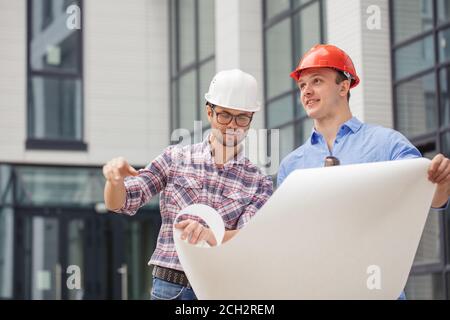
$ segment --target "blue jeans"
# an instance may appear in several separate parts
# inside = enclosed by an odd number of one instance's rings
[[[184,286],[165,281],[159,278],[153,277],[153,284],[151,292],[151,300],[198,300],[193,290],[190,286],[184,287]]]
[[[406,296],[404,291],[402,291],[400,297],[396,300],[407,300]]]
[[[186,287],[159,279],[160,278],[153,277],[153,284],[151,292],[151,300],[198,300],[193,290],[190,286]],[[398,299],[399,300],[406,300],[406,296],[404,291],[402,291]]]

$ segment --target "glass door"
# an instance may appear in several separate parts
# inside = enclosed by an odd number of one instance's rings
[[[112,214],[99,214],[92,210],[48,209],[20,209],[16,211],[15,231],[17,240],[14,278],[17,289],[15,297],[21,299],[44,300],[70,300],[93,299],[110,300],[149,299],[151,287],[151,269],[147,264],[155,247],[160,224],[159,213],[144,210],[134,217]]]
[[[141,300],[146,300],[150,299],[150,295],[152,282],[152,268],[147,264],[156,246],[156,241],[160,226],[160,220],[159,213],[153,214],[144,214],[138,215],[131,221],[125,221],[124,225],[125,229],[125,254],[124,258],[125,262],[121,271],[126,273],[126,289],[123,285],[122,295],[124,299]]]
[[[101,299],[114,298],[113,294],[105,293],[109,288],[109,279],[102,278],[98,275],[105,273],[106,262],[102,259],[106,256],[113,254],[114,250],[101,255],[99,245],[107,241],[99,241],[97,231],[103,229],[100,224],[106,224],[105,219],[99,219],[96,213],[91,211],[82,213],[66,212],[61,209],[20,209],[15,212],[16,226],[17,252],[15,262],[15,275],[16,297],[21,299],[44,300],[62,300]]]
[[[57,300],[61,299],[62,290],[61,277],[61,268],[59,242],[60,224],[58,220],[54,218],[34,216],[26,219],[25,226],[25,231],[26,237],[24,243],[25,256],[24,256],[26,268],[25,285],[27,295],[26,299],[39,300],[47,299]]]

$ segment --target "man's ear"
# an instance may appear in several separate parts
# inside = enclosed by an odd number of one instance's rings
[[[208,104],[206,104],[206,109],[208,120],[211,123],[213,115],[213,112],[211,106]]]
[[[341,82],[341,88],[340,92],[341,96],[346,97],[347,97],[347,95],[350,89],[350,80],[345,80]]]

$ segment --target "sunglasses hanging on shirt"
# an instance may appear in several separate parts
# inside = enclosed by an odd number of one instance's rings
[[[340,165],[340,163],[339,159],[333,156],[328,156],[325,158],[324,165],[326,167],[335,166]]]

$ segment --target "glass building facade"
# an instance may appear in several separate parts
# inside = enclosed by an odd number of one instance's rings
[[[191,133],[194,129],[194,121],[202,121],[202,128],[209,126],[206,111],[204,95],[208,90],[209,84],[215,73],[215,18],[215,2],[208,0],[170,0],[170,56],[171,62],[170,66],[171,72],[171,118],[172,130],[180,128],[189,130]]]
[[[89,77],[83,67],[88,59],[97,54],[86,45],[108,36],[114,23],[83,14],[80,29],[66,28],[67,8],[73,4],[84,11],[88,4],[82,0],[27,0],[24,8],[24,31],[23,80],[26,85],[24,95],[24,153],[12,160],[4,155],[15,150],[4,140],[0,141],[0,299],[150,299],[151,269],[147,263],[154,249],[161,222],[157,197],[132,217],[108,213],[104,206],[103,189],[105,181],[102,174],[100,156],[86,161],[86,165],[72,165],[72,153],[60,162],[58,153],[46,158],[43,152],[78,152],[74,157],[87,155],[92,142],[86,139],[86,122],[103,121],[103,115],[89,113],[86,101],[110,104],[108,88],[103,90],[104,97],[91,98],[85,87]],[[450,0],[389,0],[391,64],[392,82],[394,127],[410,139],[426,157],[431,158],[437,153],[450,154],[450,43]],[[216,71],[216,65],[228,65],[219,60],[217,49],[227,39],[217,39],[218,32],[215,18],[225,16],[234,9],[212,0],[171,0],[167,2],[152,2],[151,13],[141,16],[142,11],[138,4],[129,4],[128,17],[139,19],[158,18],[167,30],[167,47],[155,56],[168,55],[168,63],[163,72],[168,76],[161,87],[156,88],[171,101],[166,104],[149,106],[136,117],[152,126],[154,114],[163,113],[159,108],[171,108],[167,123],[174,130],[181,127],[192,133],[194,121],[202,121],[203,130],[208,126],[203,95]],[[260,0],[261,10],[257,17],[261,27],[262,48],[257,48],[262,57],[261,70],[264,87],[264,128],[280,130],[280,159],[304,142],[311,132],[312,124],[300,106],[298,88],[288,75],[294,69],[302,55],[314,44],[328,41],[327,3],[335,0]],[[444,213],[430,212],[405,291],[409,299],[450,299],[450,209]],[[149,43],[129,50],[130,56],[120,57],[125,65],[132,66],[135,50],[148,47]],[[159,30],[129,36],[144,42],[149,34],[156,38]],[[0,53],[13,41],[1,38]],[[13,15],[13,0],[1,4]],[[119,4],[111,4],[109,13],[120,12]],[[138,63],[147,66],[153,65],[139,55]],[[134,32],[149,22],[133,25]],[[145,93],[136,100],[145,105]],[[150,15],[158,8],[165,15]],[[104,145],[110,137],[97,137]],[[86,41],[90,33],[100,32],[96,36]],[[1,100],[0,112],[7,110]],[[101,152],[115,153],[105,147]],[[117,77],[130,76],[123,71]],[[8,112],[17,112],[17,108],[8,108]],[[122,21],[121,28],[132,21]],[[104,74],[106,69],[99,69],[98,74]],[[14,31],[13,39],[21,34]],[[132,133],[125,139],[134,139]],[[142,82],[146,76],[137,78]]]
[[[293,80],[288,76],[298,63],[303,54],[314,45],[325,41],[324,1],[318,0],[307,1],[303,0],[287,0],[277,1],[265,0],[264,5],[264,51],[265,95],[266,129],[280,129],[280,160],[296,147],[303,143],[312,130],[312,122],[307,116],[300,104],[298,88]]]
[[[147,263],[156,245],[156,238],[159,231],[160,219],[157,197],[140,210],[139,214],[132,217],[108,213],[103,204],[103,195],[104,179],[100,169],[83,167],[67,167],[16,165],[4,165],[0,166],[0,298],[34,299],[149,299],[151,286],[151,270]]]
[[[444,0],[390,0],[390,6],[393,88],[394,121],[396,129],[403,133],[427,158],[433,158],[437,153],[450,154],[450,124],[449,87],[448,83],[450,60],[449,52],[450,18],[450,1]],[[449,299],[450,285],[448,281],[450,268],[449,211],[440,214],[431,210],[425,227],[406,289],[407,296],[411,299]]]

